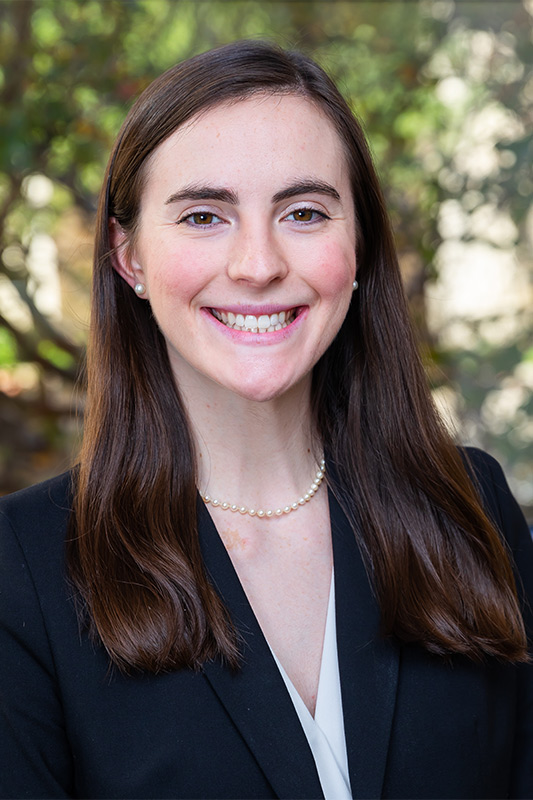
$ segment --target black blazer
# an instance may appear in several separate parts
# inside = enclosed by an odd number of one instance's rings
[[[63,476],[3,499],[0,504],[0,695],[0,795],[5,798],[320,798],[322,793],[314,762],[285,686],[223,545],[203,504],[199,503],[199,529],[206,566],[245,641],[244,663],[237,675],[213,661],[198,673],[186,670],[158,676],[125,677],[111,669],[104,648],[93,646],[78,624],[64,574],[63,547],[70,502],[69,476]],[[498,664],[495,659],[479,666],[459,657],[448,663],[413,646],[379,638],[379,615],[354,537],[336,500],[330,496],[335,569],[338,648],[351,787],[355,798],[533,798],[533,668]],[[533,550],[528,530],[496,461],[474,450],[473,458],[487,508],[508,540],[526,591],[533,598]]]

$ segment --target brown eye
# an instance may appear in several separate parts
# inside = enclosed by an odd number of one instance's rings
[[[212,224],[215,215],[211,213],[205,212],[197,212],[193,214],[192,213],[192,217],[194,224],[199,225],[208,225]]]
[[[309,222],[313,220],[313,216],[316,212],[311,209],[299,209],[295,211],[294,210],[293,215],[295,220],[301,222]]]
[[[297,223],[301,223],[302,225],[311,225],[330,218],[324,212],[311,208],[307,208],[303,207],[303,208],[296,209],[288,214],[286,218],[289,221],[293,221]]]
[[[196,228],[203,227],[211,229],[216,227],[224,222],[218,215],[213,212],[203,211],[195,211],[197,212],[192,212],[177,220],[177,225],[182,225],[182,224],[191,228]]]

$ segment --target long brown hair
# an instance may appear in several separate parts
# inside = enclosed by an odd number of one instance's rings
[[[197,501],[194,447],[185,411],[174,383],[163,338],[151,314],[149,303],[140,301],[113,268],[108,220],[112,217],[134,239],[147,160],[161,142],[192,117],[220,103],[237,101],[258,92],[291,93],[306,97],[330,117],[343,143],[350,171],[358,234],[358,279],[360,284],[338,336],[313,371],[312,408],[333,468],[328,480],[351,522],[381,607],[384,633],[417,643],[437,654],[461,653],[478,660],[489,653],[508,660],[527,660],[525,635],[508,557],[498,535],[483,510],[462,459],[434,410],[410,325],[388,217],[363,131],[330,78],[309,57],[265,43],[244,41],[204,53],[170,69],[151,84],[129,112],[112,151],[99,204],[95,253],[91,332],[88,354],[88,408],[67,551],[70,575],[88,623],[119,668],[156,671],[198,666],[217,655],[236,667],[239,659],[238,637],[222,601],[204,572],[197,532]]]

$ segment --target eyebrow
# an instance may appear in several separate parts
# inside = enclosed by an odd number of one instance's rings
[[[286,188],[276,193],[273,197],[273,202],[275,203],[303,194],[308,194],[313,193],[324,194],[329,196],[336,200],[340,200],[340,196],[337,190],[331,184],[312,179],[310,180],[304,180],[293,183]]]
[[[238,204],[238,199],[236,194],[230,190],[219,187],[210,186],[188,185],[181,190],[171,195],[165,202],[166,205],[184,200],[215,200],[223,202],[227,202],[235,205]]]
[[[164,203],[169,204],[186,200],[214,200],[229,203],[233,205],[238,205],[238,197],[235,192],[225,188],[207,185],[203,186],[197,185],[188,185],[181,190],[170,195]],[[325,182],[313,179],[298,181],[275,193],[272,199],[274,204],[302,194],[323,194],[331,197],[336,200],[340,200],[340,196],[335,187]]]

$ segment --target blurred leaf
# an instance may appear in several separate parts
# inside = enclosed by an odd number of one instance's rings
[[[52,341],[47,340],[41,340],[38,344],[37,351],[41,356],[60,369],[67,369],[72,367],[75,365],[75,361],[72,355],[59,347]]]
[[[5,327],[0,327],[0,367],[11,366],[15,364],[17,360],[17,352],[16,341],[10,332]]]

